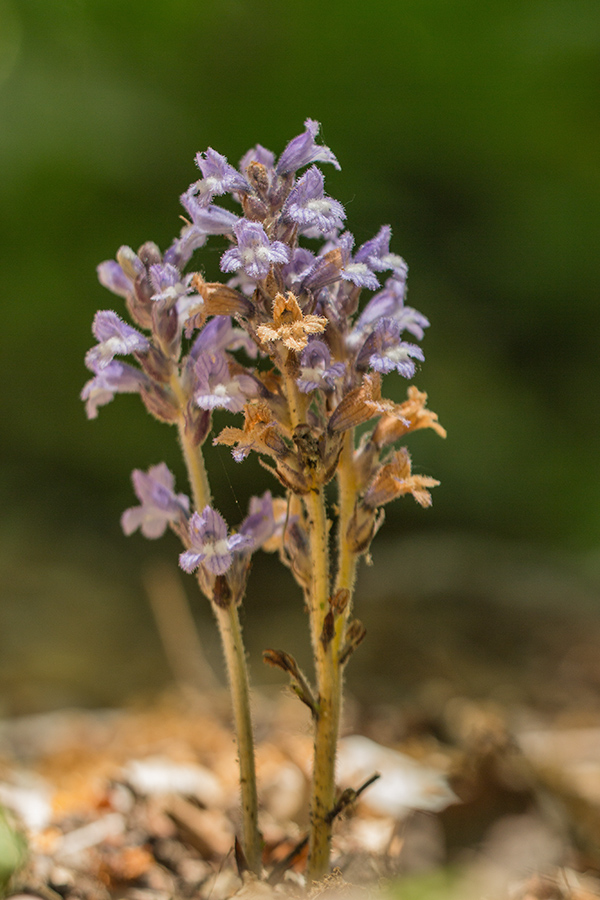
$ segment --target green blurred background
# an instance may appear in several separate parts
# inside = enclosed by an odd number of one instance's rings
[[[432,433],[419,433],[410,441],[416,470],[440,478],[432,510],[423,511],[407,499],[390,509],[377,582],[366,581],[368,591],[404,588],[407,603],[452,593],[459,631],[462,597],[471,598],[475,619],[492,603],[593,607],[600,598],[600,534],[598,310],[600,206],[600,18],[596,0],[377,0],[322,3],[315,0],[0,0],[0,220],[2,259],[2,354],[0,580],[0,712],[25,712],[70,703],[111,704],[158,689],[170,678],[141,581],[153,559],[176,560],[177,544],[170,536],[155,544],[120,534],[119,513],[133,501],[129,471],[165,460],[184,482],[174,432],[146,416],[137,397],[120,397],[88,423],[78,396],[87,374],[82,364],[94,311],[121,303],[97,284],[94,267],[124,243],[136,247],[150,238],[164,248],[180,228],[178,195],[197,177],[193,154],[211,145],[235,163],[256,141],[279,153],[309,115],[322,123],[322,138],[337,154],[342,172],[326,167],[327,189],[346,206],[349,226],[360,244],[386,222],[394,229],[393,249],[409,261],[410,302],[433,322],[424,342],[426,361],[416,380],[450,434],[444,443]],[[246,617],[251,649],[284,643],[278,629],[295,628],[302,604],[270,558],[258,561]],[[234,523],[249,494],[270,485],[258,466],[237,467],[225,449],[210,452],[217,504]],[[193,600],[210,659],[219,660],[214,631],[202,602]],[[195,257],[209,275],[216,275],[222,246],[217,239]],[[402,634],[403,614],[362,607],[364,622],[383,615]],[[390,376],[389,392],[400,400],[406,385]],[[427,587],[433,570],[449,574]]]

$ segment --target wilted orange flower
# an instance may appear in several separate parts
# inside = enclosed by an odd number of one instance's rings
[[[429,507],[432,503],[431,495],[427,489],[439,485],[440,481],[427,476],[413,475],[411,469],[411,458],[406,448],[401,448],[394,455],[391,461],[382,467],[375,476],[364,497],[364,502],[367,507],[375,509],[409,492],[422,507]]]
[[[258,337],[264,343],[280,340],[288,349],[298,352],[306,347],[309,335],[323,332],[327,324],[327,318],[308,314],[304,316],[295,296],[291,291],[286,294],[278,293],[273,301],[273,323],[263,324],[257,328]]]
[[[437,414],[426,408],[427,394],[418,390],[417,386],[411,385],[408,389],[408,400],[396,407],[393,415],[384,415],[378,423],[373,433],[372,440],[377,447],[381,448],[394,442],[407,433],[424,428],[431,428],[444,439],[447,434],[445,428],[439,424]]]

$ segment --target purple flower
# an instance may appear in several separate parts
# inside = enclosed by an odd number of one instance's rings
[[[401,330],[397,321],[391,318],[383,318],[378,320],[372,332],[366,340],[358,354],[356,364],[358,369],[371,368],[383,374],[387,374],[395,369],[406,378],[413,378],[415,371],[415,365],[411,359],[424,360],[423,350],[416,345],[401,341],[400,336]]]
[[[380,286],[377,279],[369,267],[365,262],[357,261],[353,259],[351,253],[354,243],[354,236],[347,231],[342,234],[338,240],[338,245],[341,251],[342,257],[342,265],[341,278],[354,284],[359,287],[375,290]]]
[[[197,153],[196,162],[202,173],[204,179],[191,186],[190,191],[197,195],[198,202],[205,206],[211,201],[213,196],[220,195],[230,192],[249,192],[250,187],[246,179],[232,166],[228,163],[226,157],[209,147],[205,153]]]
[[[251,497],[249,504],[249,513],[239,527],[239,534],[252,539],[251,553],[259,548],[274,534],[276,527],[271,492],[267,491],[262,497]]]
[[[146,352],[149,348],[149,342],[146,337],[134,328],[123,321],[115,312],[108,310],[97,311],[93,320],[92,333],[99,343],[88,351],[85,358],[86,367],[96,373],[105,368],[111,363],[115,355],[127,355],[134,352]]]
[[[258,144],[253,148],[251,149],[241,158],[239,166],[241,172],[245,172],[247,168],[252,162],[256,162],[264,166],[268,169],[274,169],[275,157],[273,153],[259,144]]]
[[[203,205],[193,193],[189,190],[181,196],[180,201],[190,216],[198,237],[210,234],[227,234],[232,233],[236,224],[240,221],[240,217],[214,204]]]
[[[129,365],[114,360],[96,373],[94,378],[88,381],[84,386],[81,392],[81,399],[86,402],[86,414],[89,419],[95,419],[98,414],[98,407],[105,405],[111,401],[116,393],[136,393],[148,383],[148,378],[139,370]]]
[[[186,225],[181,231],[180,236],[174,240],[169,248],[165,251],[163,259],[165,264],[171,264],[182,270],[188,263],[196,249],[201,248],[206,242],[208,236],[195,225]]]
[[[253,538],[249,535],[236,534],[228,535],[226,522],[220,514],[210,506],[206,506],[201,514],[195,512],[192,516],[189,523],[189,533],[191,548],[180,555],[179,559],[181,568],[188,573],[194,572],[201,563],[214,575],[224,574],[230,567],[233,561],[233,552],[239,552],[249,548],[253,545]]]
[[[391,238],[391,227],[387,225],[382,227],[375,237],[361,245],[354,258],[355,262],[366,263],[373,271],[383,271],[393,268],[396,279],[405,281],[408,269],[406,262],[400,256],[389,251],[389,242]]]
[[[420,341],[424,335],[424,329],[428,327],[430,323],[424,315],[411,307],[404,306],[405,282],[394,278],[389,278],[386,282],[385,288],[373,296],[357,320],[353,330],[348,339],[349,346],[354,347],[358,346],[366,331],[372,323],[384,317],[392,318],[397,321],[401,331],[407,331]]]
[[[300,375],[296,382],[301,392],[308,393],[320,388],[325,391],[333,390],[335,383],[335,379],[343,376],[346,368],[342,362],[331,364],[331,356],[329,348],[326,343],[318,339],[314,339],[309,342],[300,355]]]
[[[190,351],[190,356],[196,360],[202,353],[206,353],[243,348],[250,357],[256,358],[258,351],[256,344],[243,329],[234,327],[230,316],[215,316],[201,329]]]
[[[181,298],[191,294],[193,290],[190,284],[193,275],[182,276],[178,268],[170,263],[163,264],[159,263],[150,266],[149,270],[151,283],[155,292],[152,296],[152,301],[161,302],[169,309]]]
[[[97,273],[100,283],[114,294],[126,298],[133,290],[133,281],[126,275],[118,262],[114,260],[107,260],[97,265]],[[140,262],[140,271],[143,269]]]
[[[345,217],[345,212],[342,204],[324,194],[324,176],[316,166],[312,166],[295,185],[288,197],[283,210],[284,217],[300,226],[301,230],[314,229],[325,234],[343,227],[342,221]]]
[[[225,252],[221,259],[221,271],[226,272],[231,272],[243,269],[248,276],[259,281],[267,277],[272,264],[284,264],[288,262],[290,257],[290,250],[284,243],[277,241],[270,243],[262,224],[241,219],[233,229],[239,245]]]
[[[218,351],[213,353],[207,352],[202,353],[196,361],[194,369],[196,380],[194,394],[194,400],[200,408],[210,410],[217,408],[223,408],[233,412],[238,412],[242,410],[247,399],[256,395],[258,389],[256,383],[252,377],[243,373],[231,375],[225,354]]]
[[[328,147],[316,144],[315,139],[319,131],[320,124],[314,120],[308,119],[304,122],[305,132],[290,141],[279,158],[276,169],[277,174],[281,175],[295,171],[305,165],[318,161],[332,163],[338,170],[341,168],[334,154]]]
[[[150,539],[155,539],[163,535],[169,523],[188,516],[190,503],[189,498],[184,494],[174,494],[174,476],[164,462],[148,469],[147,473],[137,469],[132,472],[132,480],[135,493],[141,505],[125,510],[121,518],[121,525],[125,534],[130,535],[139,527],[144,536]]]

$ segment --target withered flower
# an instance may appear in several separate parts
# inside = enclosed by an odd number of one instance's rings
[[[427,489],[439,485],[439,481],[428,476],[413,475],[411,469],[411,458],[406,448],[401,448],[394,455],[391,461],[382,467],[376,475],[363,498],[363,502],[368,508],[375,509],[409,492],[418,503],[423,507],[429,507],[432,503],[431,495]]]
[[[271,323],[260,325],[257,329],[257,334],[263,344],[279,340],[289,349],[298,352],[306,347],[309,335],[324,332],[328,320],[324,317],[312,315],[304,316],[295,296],[291,291],[284,294],[278,292],[273,303],[273,319]]]
[[[418,390],[417,386],[411,385],[408,389],[408,400],[397,406],[394,415],[384,415],[379,421],[373,433],[372,440],[376,447],[380,449],[393,443],[401,437],[410,432],[425,428],[431,428],[444,439],[448,433],[439,423],[437,414],[426,408],[427,394]]]
[[[285,444],[278,431],[270,409],[264,402],[259,401],[247,403],[244,407],[244,428],[225,427],[213,441],[214,444],[223,444],[234,447],[232,454],[235,460],[239,462],[246,458],[251,450],[273,456],[284,455],[288,452]]]

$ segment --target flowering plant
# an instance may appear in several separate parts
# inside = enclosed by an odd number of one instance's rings
[[[351,615],[356,566],[383,522],[383,506],[408,493],[423,507],[430,506],[434,478],[413,474],[407,448],[394,449],[395,443],[417,429],[430,428],[445,437],[436,415],[426,408],[426,395],[410,385],[406,401],[397,404],[381,396],[382,377],[394,371],[410,380],[424,355],[418,343],[429,323],[423,315],[405,304],[407,267],[403,259],[388,249],[392,231],[387,225],[354,252],[354,237],[343,227],[346,214],[342,204],[325,193],[324,176],[315,163],[339,164],[331,149],[316,142],[319,125],[308,118],[304,132],[289,142],[279,159],[259,144],[244,155],[238,170],[212,148],[195,157],[202,176],[180,198],[190,219],[163,255],[154,243],[145,243],[136,253],[127,246],[97,268],[101,284],[124,299],[135,328],[107,309],[96,313],[92,330],[97,342],[85,358],[92,376],[81,392],[90,419],[119,392],[137,392],[151,415],[177,427],[193,498],[175,492],[174,477],[164,463],[133,473],[133,487],[140,504],[125,511],[121,523],[126,535],[139,528],[147,538],[158,538],[169,526],[182,540],[181,568],[195,577],[211,604],[221,633],[232,696],[238,744],[243,817],[242,848],[249,869],[261,873],[257,795],[247,670],[238,613],[246,588],[252,554],[260,548],[277,552],[304,592],[315,664],[314,687],[288,652],[265,650],[265,661],[287,672],[294,690],[311,711],[315,732],[308,877],[317,879],[327,871],[332,824],[341,807],[335,791],[335,762],[345,665],[366,634],[364,626]],[[233,530],[214,507],[201,449],[211,431],[213,409],[242,413],[245,421],[224,428],[212,441],[229,446],[237,463],[256,452],[284,491],[252,499],[247,517]],[[185,271],[191,259],[212,235],[224,235],[232,244],[221,257],[220,269],[233,277],[224,283],[205,281],[201,273]],[[242,206],[239,216],[212,201],[227,193]],[[337,481],[337,506],[327,503],[326,484]],[[359,298],[364,289],[374,292],[360,313]],[[316,251],[305,245],[305,238],[322,242]],[[121,362],[120,356],[131,356],[137,365]],[[381,286],[379,273],[391,273]]]

